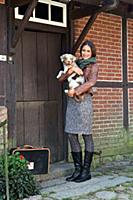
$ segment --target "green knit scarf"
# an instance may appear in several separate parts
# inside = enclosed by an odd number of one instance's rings
[[[96,63],[96,57],[92,57],[88,59],[80,59],[76,61],[76,64],[83,70],[86,66],[87,65]]]

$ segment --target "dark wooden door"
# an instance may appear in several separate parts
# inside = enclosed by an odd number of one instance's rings
[[[25,31],[21,39],[18,44],[16,51],[16,57],[15,61],[16,71],[16,89],[17,99],[16,103],[17,113],[16,125],[17,137],[17,145],[29,144],[34,146],[43,147],[49,147],[51,151],[51,158],[52,162],[60,161],[64,159],[64,148],[63,123],[62,94],[61,85],[56,79],[56,75],[60,67],[60,61],[59,57],[61,53],[62,39],[62,35],[58,33],[45,33]]]

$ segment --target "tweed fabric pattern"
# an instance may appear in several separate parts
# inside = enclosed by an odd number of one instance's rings
[[[93,112],[92,97],[89,93],[88,95],[86,95],[84,100],[80,102],[77,102],[73,99],[75,98],[68,97],[67,102],[66,117],[65,128],[65,132],[69,134],[82,134],[87,135],[92,134],[92,122]]]

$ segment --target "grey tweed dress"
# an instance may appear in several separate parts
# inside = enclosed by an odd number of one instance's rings
[[[89,94],[87,94],[84,100],[80,102],[81,103],[75,101],[73,98],[69,97],[66,98],[68,98],[67,101],[66,117],[65,128],[65,132],[69,134],[83,134],[87,135],[92,134],[91,129],[92,131],[92,121],[93,113],[92,96]]]

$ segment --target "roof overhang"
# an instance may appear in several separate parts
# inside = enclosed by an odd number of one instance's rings
[[[103,3],[104,0],[71,0],[71,2],[73,2],[78,5],[81,4],[92,5],[99,6],[97,5],[101,4],[102,1]],[[133,4],[133,0],[120,0],[120,3],[124,2],[125,3],[129,4]],[[105,3],[106,2],[112,2],[112,0],[105,0]]]
[[[22,6],[31,2],[31,0],[11,0],[11,4],[13,7],[17,7]]]
[[[71,0],[71,2],[73,5],[73,10],[71,10],[71,16],[69,16],[73,19],[76,19],[87,16],[92,15],[101,5],[105,3],[109,4],[113,2],[113,0]],[[133,0],[119,0],[117,6],[107,11],[103,11],[106,12],[118,15],[124,17],[129,18],[133,18]]]
[[[71,11],[70,15],[71,19],[75,19],[80,18],[86,16],[92,15],[103,3],[103,2],[108,4],[112,3],[113,0],[58,0],[58,2],[61,1],[59,2],[69,3],[67,4],[72,5],[73,9]],[[119,0],[118,6],[113,9],[108,11],[103,11],[106,12],[107,12],[121,16],[123,16],[127,18],[133,18],[133,0]],[[20,6],[22,6],[26,4],[28,4],[33,0],[10,0],[11,2],[11,6],[15,7]],[[55,1],[57,0],[52,0]]]

